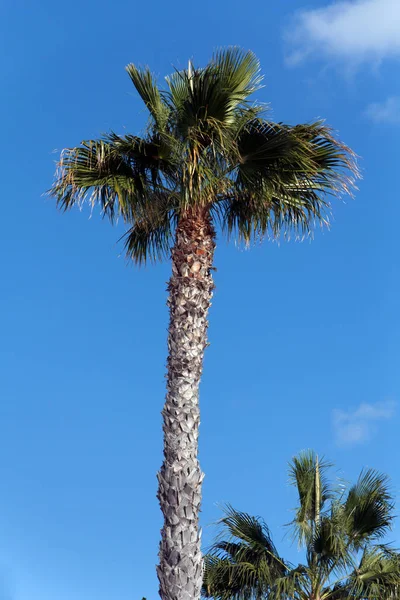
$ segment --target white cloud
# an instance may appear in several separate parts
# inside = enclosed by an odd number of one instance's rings
[[[393,96],[380,103],[373,103],[369,104],[365,112],[365,116],[377,123],[400,124],[400,96]]]
[[[390,419],[395,415],[396,407],[396,403],[392,401],[386,401],[373,404],[363,403],[359,405],[356,409],[347,411],[337,409],[333,411],[333,425],[336,443],[339,445],[350,445],[359,444],[367,441],[371,438],[375,431],[377,422]]]
[[[379,62],[386,58],[395,57],[400,59],[400,0],[349,0],[341,2],[332,2],[321,8],[302,10],[297,13],[285,33],[285,38],[288,45],[288,51],[287,60],[289,64],[295,65],[308,58],[331,58],[355,65],[365,61]]]

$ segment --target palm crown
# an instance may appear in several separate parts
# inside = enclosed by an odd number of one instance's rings
[[[373,470],[364,470],[355,484],[349,487],[342,483],[336,488],[325,478],[329,463],[318,460],[314,453],[307,452],[294,459],[290,466],[290,479],[297,489],[299,504],[291,525],[293,535],[305,551],[305,562],[295,567],[282,559],[272,541],[270,531],[263,520],[227,507],[225,516],[221,519],[222,533],[207,556],[203,591],[205,596],[226,600],[230,599],[307,600],[394,600],[400,597],[400,554],[382,541],[391,527],[393,519],[393,502],[387,477]]]
[[[295,126],[272,122],[265,117],[265,106],[250,103],[249,98],[261,85],[259,62],[252,53],[233,48],[217,52],[205,68],[195,68],[190,62],[188,69],[174,73],[166,78],[167,88],[161,91],[149,70],[128,65],[127,72],[150,113],[148,128],[142,137],[131,135],[120,136],[112,132],[97,140],[84,141],[79,147],[63,150],[51,192],[64,210],[85,200],[99,205],[110,218],[121,216],[129,225],[125,241],[128,254],[138,263],[168,255],[176,223],[184,214],[198,210],[212,216],[229,233],[234,232],[247,244],[252,238],[292,231],[301,236],[309,232],[315,220],[326,224],[329,196],[349,192],[358,173],[353,153],[333,136],[331,132],[321,121]]]

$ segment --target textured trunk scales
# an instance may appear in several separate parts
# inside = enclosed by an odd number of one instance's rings
[[[201,533],[199,526],[199,516],[203,475],[197,458],[199,426],[199,385],[202,369],[204,350],[207,344],[207,316],[214,287],[211,272],[215,243],[215,235],[209,216],[199,211],[181,218],[177,228],[175,245],[172,254],[172,275],[168,286],[169,296],[170,321],[168,338],[167,385],[166,401],[163,409],[164,461],[158,476],[159,483],[158,496],[164,519],[160,545],[158,574],[161,600],[197,600],[200,595],[202,580]]]

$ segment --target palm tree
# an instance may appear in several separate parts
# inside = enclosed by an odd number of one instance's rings
[[[51,193],[61,209],[67,210],[86,201],[99,207],[113,222],[119,215],[127,225],[125,244],[127,254],[136,264],[172,257],[172,275],[168,284],[170,317],[168,338],[167,393],[163,411],[164,461],[160,471],[158,496],[164,518],[158,572],[161,597],[165,600],[191,600],[199,597],[202,579],[199,516],[203,475],[198,460],[199,404],[198,400],[204,350],[207,344],[207,315],[214,287],[212,273],[217,228],[235,236],[246,244],[268,235],[275,237],[292,232],[301,237],[311,232],[315,222],[326,224],[330,196],[350,192],[357,170],[353,153],[335,137],[321,121],[294,126],[270,122],[262,105],[250,103],[249,96],[261,86],[259,62],[252,53],[232,48],[216,53],[206,68],[195,68],[190,61],[188,68],[166,78],[167,89],[160,89],[148,68],[140,69],[131,63],[127,68],[130,79],[149,111],[149,124],[143,136],[108,134],[100,139],[85,141],[79,146],[62,151]]]
[[[291,525],[293,536],[304,550],[304,563],[296,566],[290,564],[281,557],[272,541],[270,531],[263,520],[235,510],[228,506],[221,521],[222,531],[205,559],[205,571],[202,596],[222,600],[398,600],[400,596],[400,553],[382,541],[392,525],[394,502],[390,492],[388,478],[371,469],[362,471],[355,484],[349,487],[342,482],[335,488],[327,479],[326,472],[330,465],[311,452],[305,452],[292,461],[289,471],[291,482],[297,489],[299,503]]]

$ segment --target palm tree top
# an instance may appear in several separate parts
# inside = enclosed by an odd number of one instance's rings
[[[335,484],[328,478],[328,470],[332,465],[308,451],[294,458],[289,467],[289,481],[296,487],[298,502],[290,527],[304,552],[304,561],[296,566],[283,559],[274,545],[270,531],[263,520],[227,506],[223,518],[219,521],[220,533],[205,559],[204,596],[227,600],[394,600],[399,598],[400,582],[400,552],[384,542],[392,526],[394,517],[394,501],[388,477],[372,469],[363,470],[355,484],[349,485],[342,482]]]
[[[251,95],[261,87],[260,63],[252,52],[234,47],[217,51],[205,67],[199,68],[189,62],[188,68],[166,77],[166,86],[160,88],[149,69],[129,64],[127,70],[133,84],[148,110],[149,122],[143,135],[121,135],[111,132],[99,139],[83,141],[79,147],[65,149],[61,154],[54,183],[50,191],[63,210],[86,201],[99,207],[112,220],[120,215],[128,225],[125,241],[127,253],[138,263],[167,257],[178,219],[194,213],[209,215],[228,235],[232,233],[247,244],[266,235],[275,237],[292,232],[299,237],[310,234],[315,223],[327,224],[331,197],[352,193],[355,179],[359,176],[354,153],[334,136],[330,128],[320,121],[293,126],[270,121],[265,105],[250,101]]]

